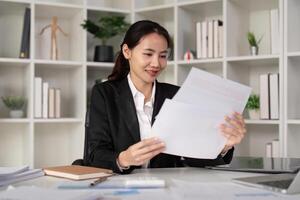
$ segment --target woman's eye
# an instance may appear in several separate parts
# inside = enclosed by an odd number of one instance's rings
[[[144,53],[144,55],[149,56],[149,57],[153,55],[149,53]]]
[[[161,55],[160,57],[165,59],[166,57],[167,59],[167,55]]]

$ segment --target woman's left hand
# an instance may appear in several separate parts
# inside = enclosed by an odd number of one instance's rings
[[[223,135],[227,138],[227,142],[225,147],[222,152],[226,152],[230,149],[235,145],[240,143],[244,137],[246,133],[246,131],[244,119],[242,115],[240,113],[234,112],[232,116],[233,117],[225,116],[225,118],[226,124],[222,124],[220,125],[220,129]]]

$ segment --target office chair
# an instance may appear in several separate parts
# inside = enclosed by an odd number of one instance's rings
[[[78,159],[72,162],[72,165],[75,165],[88,166],[88,161],[87,157],[88,155],[88,143],[87,145],[88,140],[88,136],[89,122],[89,106],[88,106],[85,118],[85,133],[84,148],[84,152],[83,159]]]

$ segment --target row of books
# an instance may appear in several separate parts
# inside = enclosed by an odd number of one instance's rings
[[[34,117],[37,118],[60,118],[61,116],[61,90],[58,88],[50,88],[48,82],[43,82],[41,77],[35,77],[34,82],[34,103]]]
[[[197,59],[214,58],[223,57],[223,22],[220,20],[214,20],[210,21],[196,22],[196,45]]]
[[[278,72],[273,74],[261,74],[260,77],[260,118],[263,119],[279,119],[279,76]]]
[[[266,157],[269,158],[276,158],[280,157],[280,148],[279,141],[278,139],[274,139],[276,140],[272,140],[271,142],[266,143],[265,149],[266,151]]]

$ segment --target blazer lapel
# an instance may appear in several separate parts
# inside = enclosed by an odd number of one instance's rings
[[[130,133],[134,139],[135,143],[140,141],[140,134],[138,121],[136,113],[136,110],[133,98],[130,89],[127,78],[125,78],[119,82],[118,91],[119,95],[117,99],[116,98],[116,102],[119,107],[119,109],[123,119],[125,122],[128,128]]]
[[[153,112],[151,122],[151,124],[152,126],[155,120],[155,118],[159,111],[162,106],[162,105],[164,101],[163,91],[161,90],[163,90],[159,82],[156,81],[156,88],[154,104]]]

